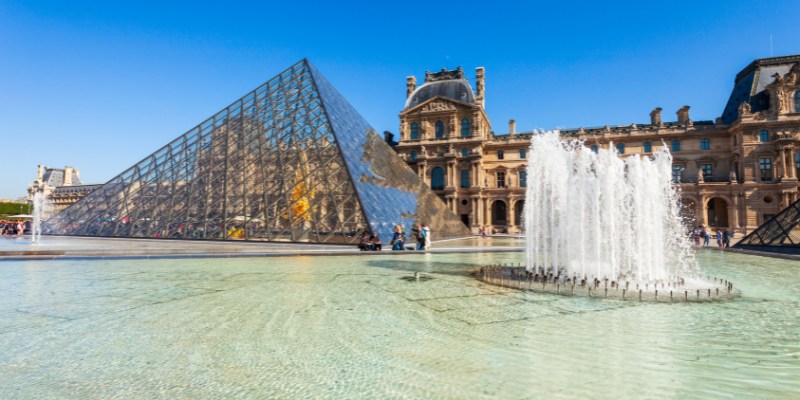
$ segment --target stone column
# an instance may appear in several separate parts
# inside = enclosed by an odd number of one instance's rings
[[[760,182],[761,180],[760,173],[760,169],[759,160],[757,156],[754,161],[753,180],[755,182]]]
[[[729,207],[728,214],[728,218],[731,231],[738,231],[739,227],[738,217],[740,213],[740,203],[739,199],[740,195],[739,193],[733,193],[731,197],[733,203]]]
[[[507,219],[509,228],[514,226],[516,225],[514,208],[512,205],[512,200],[514,200],[514,198],[509,198],[507,203],[508,203],[507,211],[509,214]]]
[[[490,199],[486,198],[484,200],[484,215],[485,225],[491,225],[492,220],[491,215],[491,209],[490,205],[491,203]]]
[[[789,161],[790,165],[789,172],[789,177],[793,179],[797,179],[797,174],[795,162],[795,154],[794,147],[790,147],[789,150]]]
[[[708,213],[707,215],[708,210],[707,203],[708,199],[704,196],[702,194],[699,198],[698,210],[697,208],[696,213],[696,224],[702,224],[708,227]]]
[[[475,217],[474,221],[473,221],[475,226],[483,226],[483,213],[481,201],[480,197],[478,197],[473,199],[473,209],[472,211]]]
[[[781,180],[784,180],[789,177],[787,175],[786,160],[786,150],[785,148],[781,148],[779,152],[781,160]]]

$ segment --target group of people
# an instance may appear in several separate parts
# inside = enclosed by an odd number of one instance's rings
[[[696,246],[701,246],[701,240],[705,248],[710,245],[711,236],[711,231],[703,225],[699,225],[693,230],[691,235],[694,240]],[[733,232],[722,230],[721,229],[716,231],[716,241],[719,248],[729,248],[731,239],[733,236]]]
[[[429,226],[425,223],[415,225],[412,229],[415,250],[427,250],[431,248],[431,232]],[[360,235],[359,248],[362,251],[378,251],[382,250],[382,244],[377,233],[365,231]],[[407,250],[406,243],[406,233],[404,228],[400,225],[394,225],[393,234],[391,241],[392,251],[398,251]]]
[[[21,235],[30,232],[30,221],[10,221],[0,220],[0,235]]]

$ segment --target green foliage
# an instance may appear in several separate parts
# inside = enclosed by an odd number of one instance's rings
[[[30,214],[32,208],[27,203],[7,202],[0,202],[0,218],[5,217],[10,215],[25,214]]]

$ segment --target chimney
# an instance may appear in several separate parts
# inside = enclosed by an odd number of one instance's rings
[[[516,134],[516,122],[514,119],[510,119],[509,122],[509,135],[511,136]]]
[[[65,166],[64,170],[64,174],[63,185],[66,186],[72,186],[72,178],[73,168],[69,166]]]
[[[656,107],[650,112],[650,116],[651,124],[653,125],[662,126],[662,119],[661,115],[662,109],[661,107]]]
[[[476,67],[476,103],[483,107],[485,106],[485,92],[484,88],[485,80],[484,75],[485,71],[484,67]]]
[[[415,76],[408,76],[407,79],[407,98],[413,93],[416,88],[416,80]]]
[[[690,125],[691,121],[689,117],[689,112],[690,106],[686,105],[682,107],[677,111],[678,122],[681,124]]]
[[[43,179],[44,167],[44,166],[40,164],[38,165],[37,166],[37,171],[36,180],[40,181]]]

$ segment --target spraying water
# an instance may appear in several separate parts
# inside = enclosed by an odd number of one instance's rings
[[[31,229],[31,243],[39,243],[41,239],[41,226],[43,220],[50,216],[52,208],[50,203],[41,192],[36,192],[33,197],[33,213],[32,211],[33,219]]]
[[[637,282],[660,282],[694,273],[696,266],[693,253],[679,214],[677,189],[671,184],[671,156],[665,146],[651,157],[630,156],[622,159],[612,145],[610,150],[602,149],[594,152],[578,141],[562,141],[557,131],[533,135],[530,152],[525,214],[527,257],[527,269],[588,278],[626,280]]]

